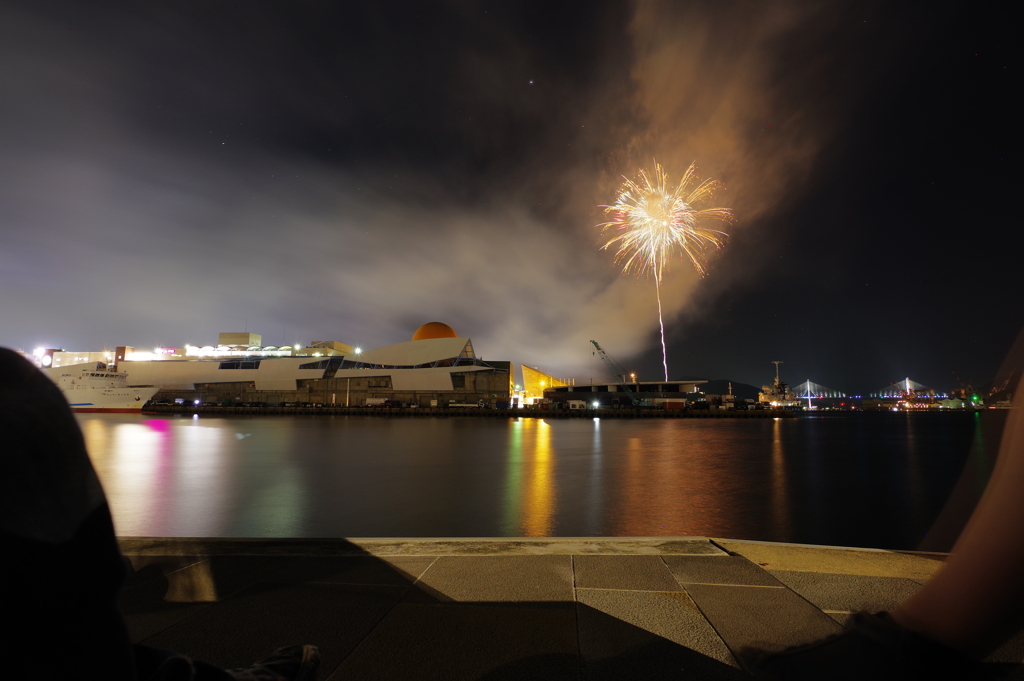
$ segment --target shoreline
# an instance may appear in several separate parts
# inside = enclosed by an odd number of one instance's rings
[[[459,416],[505,418],[795,418],[796,412],[789,410],[734,410],[696,411],[685,410],[589,409],[567,410],[528,409],[448,408],[393,408],[324,406],[320,407],[233,407],[202,405],[157,405],[142,408],[141,413],[146,415],[163,414],[252,415],[356,415],[400,418],[405,417],[438,417]]]

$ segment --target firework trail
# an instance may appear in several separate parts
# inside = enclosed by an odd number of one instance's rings
[[[614,205],[604,206],[605,213],[611,215],[611,220],[600,225],[603,231],[613,230],[617,234],[604,244],[602,250],[617,245],[615,264],[622,263],[623,274],[652,275],[655,279],[665,378],[668,382],[667,358],[660,295],[660,282],[673,257],[687,258],[702,277],[707,273],[706,251],[710,248],[721,248],[727,233],[703,227],[701,223],[707,219],[729,223],[733,221],[732,210],[720,207],[698,208],[697,205],[711,199],[715,191],[723,186],[719,181],[711,179],[700,182],[696,175],[696,166],[692,163],[677,184],[671,185],[663,167],[655,162],[653,175],[642,169],[636,180],[625,179]]]

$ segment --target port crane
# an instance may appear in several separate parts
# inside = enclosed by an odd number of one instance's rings
[[[622,388],[629,398],[633,406],[639,408],[641,404],[634,391],[630,389],[627,379],[629,374],[603,350],[596,340],[590,340],[597,352],[611,373],[619,378],[621,383]]]

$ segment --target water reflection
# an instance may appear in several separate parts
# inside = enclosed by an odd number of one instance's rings
[[[173,424],[167,428],[173,439],[173,453],[177,474],[176,497],[181,505],[188,509],[187,515],[178,512],[175,517],[175,525],[186,525],[196,532],[195,536],[220,536],[224,533],[231,520],[227,505],[231,502],[232,478],[235,474],[235,445],[230,439],[230,431],[216,427],[201,420],[162,420],[166,424]]]
[[[523,462],[522,452],[524,423],[530,419],[514,419],[509,422],[509,443],[507,457],[505,492],[502,508],[502,519],[501,528],[503,536],[516,536],[520,525],[521,501],[522,488],[521,487]]]
[[[293,444],[288,430],[272,429],[256,448],[246,448],[247,433],[234,432],[232,425],[220,419],[143,419],[105,415],[79,418],[86,444],[109,501],[118,534],[128,536],[299,536],[307,529],[303,525],[307,502],[300,471],[288,458]]]
[[[551,448],[551,427],[546,421],[539,419],[517,419],[509,423],[510,427],[505,505],[503,516],[503,528],[508,536],[532,536],[536,537],[553,536],[555,494],[553,454]]]
[[[781,538],[791,536],[790,502],[788,491],[788,481],[782,434],[782,419],[773,419],[772,437],[771,476],[772,499],[770,504],[773,521],[775,535]]]
[[[385,419],[366,417],[141,418],[133,415],[79,415],[89,452],[109,498],[118,534],[130,536],[293,536],[312,537],[409,536],[705,536],[914,549],[959,475],[974,432],[976,417],[932,419],[851,416],[837,419],[686,419],[674,420],[578,419]]]
[[[599,535],[601,531],[604,502],[604,478],[603,455],[601,435],[601,418],[594,418],[589,473],[589,484],[587,485],[585,506],[587,510],[584,535]]]

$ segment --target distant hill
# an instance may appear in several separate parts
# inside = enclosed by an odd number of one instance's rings
[[[760,388],[755,386],[734,381],[731,381],[733,394],[740,399],[758,399]],[[699,386],[700,391],[709,394],[727,394],[729,390],[728,386],[730,382],[728,379],[715,379]],[[695,380],[697,377],[684,377],[676,380]]]

